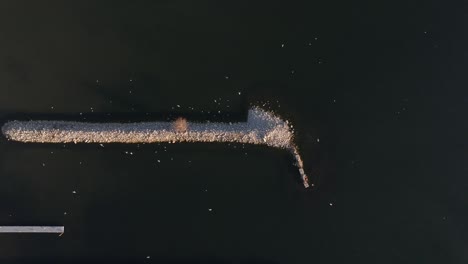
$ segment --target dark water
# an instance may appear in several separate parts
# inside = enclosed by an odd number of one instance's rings
[[[0,140],[0,225],[66,225],[64,236],[50,235],[0,234],[0,259],[2,263],[33,261],[140,263],[180,262],[189,263],[462,263],[468,262],[467,136],[467,31],[466,6],[451,3],[391,1],[385,3],[308,1],[292,3],[287,1],[250,2],[192,1],[88,1],[45,3],[38,1],[3,1],[0,6],[0,117],[3,122],[12,118],[85,119],[91,121],[114,121],[170,119],[182,114],[194,120],[243,120],[249,104],[264,105],[293,122],[306,169],[315,185],[313,189],[303,190],[291,157],[285,152],[262,147],[216,144],[84,145],[22,144]]]

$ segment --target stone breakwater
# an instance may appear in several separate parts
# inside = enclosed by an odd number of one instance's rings
[[[5,123],[2,127],[3,134],[9,140],[32,143],[129,143],[186,142],[229,142],[264,145],[290,150],[295,159],[305,187],[309,187],[308,180],[303,168],[303,162],[293,142],[293,133],[287,122],[270,112],[255,107],[249,110],[247,122],[229,123],[197,123],[187,122],[187,129],[182,132],[175,129],[173,122],[150,122],[128,123],[97,123],[66,121],[12,121]]]

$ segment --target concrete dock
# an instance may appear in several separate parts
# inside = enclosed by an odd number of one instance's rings
[[[64,226],[0,226],[0,233],[56,233],[60,234],[64,233]]]

